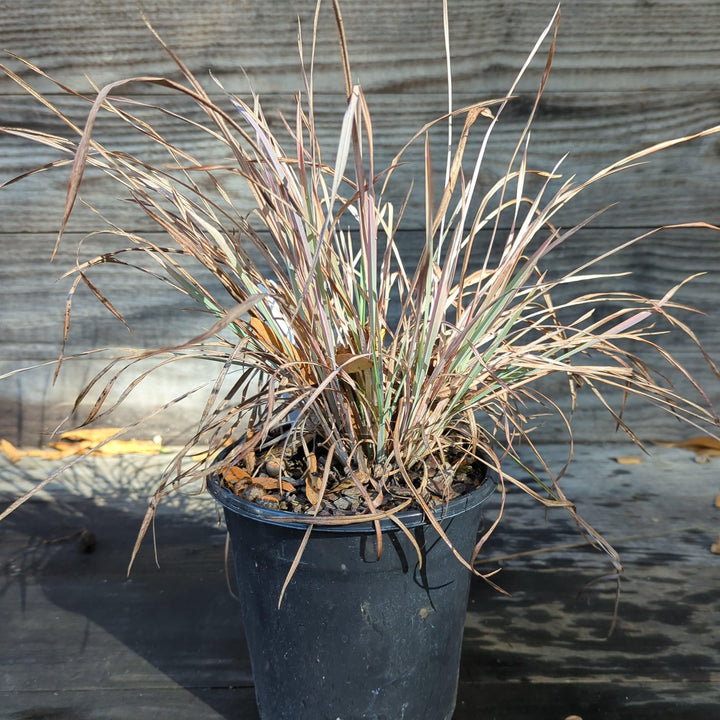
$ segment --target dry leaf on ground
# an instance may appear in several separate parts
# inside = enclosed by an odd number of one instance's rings
[[[14,463],[18,461],[22,456],[22,455],[10,442],[5,439],[0,439],[0,451],[7,456],[10,461]]]
[[[16,462],[25,457],[35,457],[47,460],[56,460],[91,451],[93,455],[111,456],[130,454],[154,455],[162,452],[162,445],[156,441],[133,440],[107,440],[119,432],[119,428],[103,428],[73,431],[62,434],[59,440],[50,443],[48,448],[19,449],[5,439],[0,440],[0,452],[6,455],[11,462]],[[100,447],[95,449],[99,443],[105,443]]]
[[[710,462],[711,458],[720,456],[720,440],[710,436],[697,436],[687,440],[676,442],[656,442],[655,445],[663,447],[671,447],[685,449],[695,453],[695,460],[699,463],[705,463]]]
[[[121,432],[122,428],[83,428],[81,429],[73,430],[62,433],[59,438],[61,441],[76,442],[84,442],[99,443],[108,439]]]
[[[259,476],[252,478],[251,482],[255,485],[259,485],[264,489],[269,491],[278,489],[279,480],[277,478],[273,478],[269,476]],[[284,480],[281,483],[283,491],[290,492],[294,492],[295,490],[294,486],[290,483]]]
[[[319,478],[311,473],[307,473],[305,485],[305,493],[308,499],[313,506],[316,506],[320,500],[320,492],[319,492],[321,483]]]
[[[632,465],[639,464],[643,462],[643,458],[639,456],[621,456],[613,459],[619,464],[626,465]]]
[[[250,473],[246,470],[238,466],[233,466],[226,469],[223,472],[224,479],[231,484],[240,483],[247,484],[251,477]]]

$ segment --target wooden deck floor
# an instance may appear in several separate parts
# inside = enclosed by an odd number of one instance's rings
[[[720,511],[712,504],[720,489],[720,460],[698,465],[685,450],[658,449],[639,465],[619,465],[612,458],[632,451],[626,447],[579,447],[564,488],[622,555],[625,567],[617,628],[608,639],[615,598],[615,584],[602,580],[580,591],[608,570],[601,554],[580,545],[573,526],[561,513],[549,515],[526,499],[517,497],[486,553],[485,567],[503,566],[498,580],[512,594],[505,598],[478,581],[472,586],[455,720],[561,720],[575,714],[586,720],[641,719],[715,720],[720,717],[720,556],[709,551],[720,530]],[[150,544],[144,550],[129,580],[124,573],[144,505],[143,497],[163,459],[128,456],[93,461],[0,525],[0,719],[5,720],[257,720],[250,669],[237,605],[226,589],[223,560],[225,536],[210,500],[179,500],[160,514],[157,527],[160,566],[156,568]],[[0,464],[0,498],[4,503],[48,466],[25,459],[17,465]],[[84,552],[77,538],[61,540],[85,528],[97,538],[94,552]],[[548,448],[560,463],[562,448]]]

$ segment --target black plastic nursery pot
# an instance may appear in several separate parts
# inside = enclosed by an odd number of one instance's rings
[[[213,475],[207,485],[222,506],[231,540],[243,623],[252,666],[258,709],[262,720],[451,720],[456,701],[461,647],[471,576],[419,511],[398,514],[422,550],[422,567],[412,543],[392,521],[382,520],[383,550],[379,560],[373,523],[336,526],[315,526],[279,608],[281,590],[308,526],[294,521],[291,513],[266,509],[235,496]],[[478,489],[439,508],[436,514],[448,538],[463,557],[470,558],[481,521],[483,504],[495,489],[489,478]]]

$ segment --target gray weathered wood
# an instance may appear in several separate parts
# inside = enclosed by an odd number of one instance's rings
[[[687,135],[718,123],[720,103],[707,93],[659,92],[639,103],[624,93],[606,91],[575,95],[564,93],[548,94],[539,111],[529,147],[528,166],[549,173],[565,155],[569,155],[557,171],[566,179],[574,176],[578,184],[615,161],[664,140]],[[692,220],[720,222],[712,188],[720,166],[718,137],[710,137],[655,155],[647,165],[619,174],[582,194],[560,215],[560,223],[578,222],[609,204],[618,204],[600,223],[617,227],[647,227]],[[57,233],[63,211],[70,168],[64,167],[32,177],[0,191],[0,211],[4,217],[2,230],[15,245],[14,234],[32,232]],[[445,113],[445,98],[437,94],[376,94],[369,97],[374,123],[376,173],[389,166],[398,152],[425,124]],[[483,163],[477,194],[481,198],[506,172],[529,114],[530,95],[510,104],[492,135]],[[405,154],[384,197],[399,209],[414,181],[415,188],[402,223],[407,230],[424,227],[424,150],[422,137]],[[188,125],[162,115],[129,107],[138,117],[154,123],[159,131],[203,164],[230,162],[229,150],[217,140]],[[133,228],[149,228],[150,219],[123,200],[128,192],[98,170],[88,170],[82,196],[111,220]],[[0,181],[5,181],[64,156],[23,139],[0,135]],[[114,150],[123,150],[164,168],[170,162],[166,152],[123,123],[108,120],[96,124],[94,136]],[[317,127],[325,160],[335,156],[345,100],[338,94],[319,96],[316,102]],[[48,112],[38,112],[36,101],[21,97],[13,102],[7,125],[42,125],[49,132],[70,138],[73,134]],[[147,99],[183,115],[195,123],[207,118],[186,99],[156,94]],[[253,209],[252,199],[241,178],[219,173],[241,213]],[[445,169],[446,127],[442,122],[432,134],[435,180],[439,186]],[[273,95],[261,98],[268,116],[275,117],[278,110],[291,119],[294,115],[292,98]],[[103,226],[101,219],[80,205],[75,210],[71,228],[86,232]],[[488,120],[480,119],[474,129],[475,140],[466,156],[465,171],[470,177]],[[78,126],[83,126],[89,106],[79,101],[63,108]],[[464,92],[457,97],[456,108],[494,96],[475,97]],[[278,120],[273,124],[280,140],[288,143],[288,137]],[[195,177],[209,193],[209,186],[197,172]],[[234,115],[231,106],[220,98],[221,105]],[[694,108],[688,117],[688,104]]]
[[[585,545],[562,510],[546,514],[534,501],[513,492],[501,525],[480,556],[482,570],[502,569],[495,579],[510,595],[502,596],[478,580],[472,586],[464,643],[457,720],[473,720],[484,715],[515,720],[549,720],[567,716],[712,720],[716,714],[717,669],[720,659],[716,586],[720,557],[709,552],[720,528],[713,500],[719,489],[716,461],[700,466],[687,451],[657,448],[638,465],[618,465],[612,458],[637,453],[632,447],[579,446],[562,487],[582,513],[619,550],[625,569],[616,630],[608,639],[616,593],[603,555]],[[91,460],[0,525],[0,613],[0,719],[39,717],[142,719],[162,716],[211,720],[230,717],[256,720],[249,665],[237,605],[226,590],[223,567],[224,534],[209,498],[177,499],[159,513],[157,527],[160,568],[155,567],[151,545],[147,542],[128,581],[124,572],[145,501],[163,465],[162,458],[121,457]],[[29,459],[13,466],[0,459],[0,494],[4,503],[54,465]],[[95,551],[85,554],[70,535],[83,527],[97,535]],[[567,447],[542,446],[551,468],[557,471],[564,463]],[[485,524],[492,522],[500,502],[497,496],[486,512]]]
[[[169,338],[186,341],[209,326],[210,317],[200,312],[191,299],[147,274],[131,269],[105,266],[87,272],[93,283],[104,292],[131,327],[132,333],[99,303],[82,283],[74,297],[68,353],[107,347],[156,347]],[[0,322],[5,346],[2,358],[9,361],[40,360],[56,357],[60,350],[65,302],[73,280],[61,276],[73,268],[77,257],[84,261],[130,244],[111,237],[83,244],[77,256],[79,235],[66,236],[64,250],[53,265],[49,261],[48,236],[32,232],[23,238],[23,252],[0,268],[0,282],[3,288]],[[611,290],[661,297],[671,288],[692,275],[700,274],[680,291],[678,301],[709,313],[713,311],[717,297],[716,275],[720,270],[720,253],[716,252],[718,237],[716,232],[691,228],[666,230],[644,239],[588,269],[585,274],[624,275],[620,277],[603,278],[557,288],[553,295],[557,305],[578,294]],[[555,253],[544,269],[553,277],[580,267],[596,256],[609,251],[642,234],[640,229],[601,228],[580,231]],[[407,270],[413,271],[420,253],[422,237],[416,230],[399,234],[397,244],[404,257]],[[715,322],[712,317],[697,316],[692,319],[698,335],[714,354],[720,341],[714,332]],[[218,301],[228,306],[232,302],[218,282],[212,282],[195,269]],[[475,253],[479,264],[490,242],[490,234],[478,235],[475,245]],[[391,324],[396,322],[400,311],[397,307],[390,315]],[[684,342],[674,345],[670,337],[668,346],[689,349]],[[507,235],[500,233],[495,245],[500,246]],[[148,234],[153,240],[162,241],[157,234]],[[38,312],[39,302],[45,307]]]
[[[0,361],[0,374],[33,364],[48,364],[3,381],[0,420],[0,435],[16,443],[33,444],[44,441],[70,411],[76,394],[116,353],[66,362],[57,382],[53,384],[54,360],[59,354],[63,310],[68,284],[54,281],[59,271],[72,266],[73,237],[67,238],[68,252],[60,256],[58,269],[31,261],[47,250],[45,235],[26,235],[27,258],[0,269],[0,280],[4,289],[1,324],[5,344],[4,359]],[[153,347],[163,342],[187,340],[208,327],[211,319],[193,311],[190,300],[166,290],[163,285],[138,272],[102,274],[102,270],[93,278],[134,327],[133,336],[86,292],[77,295],[67,353],[78,353],[98,347]],[[712,246],[716,241],[714,232],[678,230],[663,232],[641,242],[634,251],[621,254],[600,265],[596,270],[608,273],[631,271],[633,275],[589,284],[589,291],[608,287],[658,297],[690,275],[701,270],[707,273],[685,287],[677,300],[710,313],[716,308],[718,257]],[[214,379],[215,365],[191,359],[176,363],[136,389],[117,418],[105,420],[106,424],[134,422],[175,397]],[[580,265],[598,251],[604,251],[634,236],[633,230],[605,230],[580,232],[557,256],[558,266],[549,269],[556,273]],[[211,386],[207,386],[175,410],[156,417],[138,433],[150,436],[158,432],[177,441],[194,426],[192,419],[201,411]],[[621,440],[609,415],[587,394],[581,392],[575,427],[578,441]],[[640,402],[630,402],[626,419],[645,440],[674,439],[678,432],[677,421]],[[720,402],[720,389],[698,350],[680,331],[662,337],[665,348],[683,362],[705,386],[716,403]],[[715,358],[720,354],[720,341],[713,316],[678,313],[682,321],[692,321],[698,338]],[[538,438],[553,439],[563,430],[559,422],[548,420],[538,431]],[[557,378],[550,387],[556,400],[565,395],[564,380]],[[91,256],[103,249],[97,243],[86,247]],[[37,317],[38,298],[47,308]],[[561,290],[554,301],[559,304],[566,295]],[[613,308],[606,304],[600,310],[609,313]],[[408,232],[408,244],[417,237]],[[685,435],[693,433],[690,428],[680,430]],[[685,383],[679,383],[682,390],[690,391]],[[577,293],[576,285],[567,290]]]
[[[716,124],[720,108],[712,92],[720,73],[720,50],[715,39],[720,6],[709,0],[689,6],[680,0],[639,3],[622,0],[594,3],[565,1],[553,71],[533,135],[529,161],[547,170],[568,151],[563,173],[583,179],[618,157],[665,138]],[[73,263],[73,240],[98,227],[98,220],[80,206],[56,271],[46,264],[61,215],[68,169],[61,169],[0,190],[0,244],[5,251],[0,269],[0,359],[5,369],[55,358],[66,285],[53,283],[56,273]],[[247,92],[246,72],[268,107],[289,110],[291,95],[301,84],[297,51],[297,16],[301,19],[307,46],[315,3],[209,2],[200,11],[192,4],[144,3],[148,17],[188,66],[211,86],[210,69],[230,91]],[[382,167],[419,125],[446,109],[441,4],[371,2],[343,4],[355,78],[366,88],[375,117],[377,166]],[[98,85],[130,75],[180,75],[143,24],[134,0],[82,4],[74,0],[57,0],[49,23],[47,8],[37,3],[0,3],[0,45],[37,63],[64,83],[90,91],[85,72]],[[613,241],[630,228],[701,219],[717,223],[718,139],[709,138],[656,157],[652,163],[600,185],[561,217],[564,224],[575,222],[608,203],[621,202],[595,224]],[[481,10],[472,0],[450,0],[450,13],[456,105],[504,93],[539,33],[555,9],[555,0],[485,2]],[[176,310],[188,303],[124,277],[110,280],[111,295],[137,327],[131,338],[103,309],[79,302],[72,349],[119,344],[145,346],[176,341],[197,323]],[[717,311],[717,241],[713,233],[660,235],[627,256],[627,265],[640,276],[633,288],[655,295],[697,269],[711,271],[682,297],[712,313]],[[49,395],[49,372],[0,383],[0,432],[17,441],[43,437],[70,405],[77,387],[68,377]],[[327,157],[332,157],[342,109],[342,82],[331,5],[323,4],[317,53],[318,125]],[[520,95],[497,130],[480,183],[485,186],[504,169],[544,64],[541,56],[520,86]],[[417,146],[399,172],[390,197],[399,205],[412,178],[418,187],[404,220],[409,253],[416,252],[422,233],[422,145]],[[0,81],[0,123],[57,131],[61,125],[5,78]],[[54,157],[16,138],[0,137],[0,183]],[[115,200],[121,192],[95,177],[86,194],[104,212],[138,230],[147,230],[146,220]],[[159,125],[203,160],[219,157],[208,141],[161,121]],[[131,86],[124,91],[150,102],[166,102],[198,119],[198,112],[169,98],[167,92]],[[712,318],[699,320],[698,334],[716,358],[718,342]],[[81,124],[84,104],[62,99],[47,81],[38,83]],[[116,146],[138,153],[142,145],[124,129],[107,127]],[[593,438],[597,415],[584,409],[575,417],[582,437]],[[690,360],[690,369],[710,385],[710,394],[717,400],[716,383],[699,360]],[[665,431],[651,411],[640,415],[648,437]],[[443,131],[436,134],[436,176],[442,176]],[[90,360],[73,378],[87,377],[99,367]],[[558,258],[558,272],[576,260],[573,251]],[[236,194],[242,207],[248,197],[238,185]],[[22,68],[15,59],[6,58],[11,68]],[[170,385],[188,378],[182,372]]]
[[[690,6],[678,0],[659,0],[649,3],[610,0],[600,3],[569,0],[563,3],[555,89],[562,86],[574,91],[598,88],[641,90],[708,88],[716,81],[719,55],[715,31],[720,21],[720,10],[714,0],[702,0]],[[194,71],[214,70],[226,82],[244,87],[243,69],[266,91],[295,89],[297,74],[297,21],[299,16],[307,42],[310,38],[315,0],[296,2],[228,2],[209,0],[200,13],[194,4],[166,6],[156,2],[143,3],[148,18]],[[54,1],[51,23],[45,5],[4,1],[0,7],[3,16],[2,46],[64,76],[67,81],[86,84],[84,72],[100,85],[121,76],[171,72],[172,61],[159,53],[132,0],[101,0],[89,6],[73,0]],[[367,88],[391,92],[410,89],[421,92],[444,88],[442,5],[370,0],[361,4],[343,2],[343,11],[356,74]],[[489,0],[480,9],[474,0],[452,0],[449,5],[456,77],[473,88],[503,91],[558,4],[553,0]],[[321,21],[321,41],[318,48],[319,89],[336,89],[339,76],[335,27],[330,3],[325,1]]]

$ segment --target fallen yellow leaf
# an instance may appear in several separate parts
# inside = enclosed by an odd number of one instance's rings
[[[62,433],[60,436],[60,441],[79,442],[87,442],[94,445],[108,439],[122,431],[122,428],[81,428]]]
[[[46,449],[37,449],[21,450],[14,447],[8,440],[0,440],[0,449],[8,458],[12,462],[17,462],[24,457],[34,457],[51,460],[61,459],[75,453],[76,449],[66,449],[56,448],[48,450]]]
[[[672,447],[691,450],[691,451],[710,450],[720,452],[720,440],[710,436],[698,436],[684,441],[672,442],[656,442],[653,444],[663,447]]]
[[[11,462],[16,463],[21,459],[22,455],[10,442],[5,439],[0,439],[0,452],[4,453],[8,458]]]
[[[153,441],[125,440],[110,440],[92,453],[104,456],[111,456],[129,454],[154,455],[161,451],[161,447]]]
[[[715,499],[715,500],[714,504],[716,508],[720,508],[720,494],[718,494]]]
[[[692,449],[701,448],[711,449],[713,450],[720,451],[720,440],[709,436],[699,436],[676,444],[676,447]]]
[[[87,440],[75,442],[69,442],[60,440],[49,445],[62,457],[92,451],[91,454],[107,457],[126,454],[134,454],[153,455],[159,453],[162,448],[152,441],[124,440],[110,440],[96,448],[98,442]]]
[[[155,455],[162,452],[162,446],[155,441],[125,440],[106,440],[118,432],[118,428],[104,428],[104,429],[73,431],[62,434],[59,440],[50,443],[50,449],[37,449],[21,450],[16,448],[8,441],[4,439],[0,440],[0,452],[4,453],[12,462],[16,462],[23,457],[35,457],[47,460],[56,460],[91,451],[91,455],[110,456],[129,454]],[[97,444],[103,445],[96,449]]]
[[[720,555],[720,535],[717,542],[713,544],[712,544],[710,549],[713,554],[717,554]]]
[[[695,453],[695,461],[702,464],[710,462],[711,458],[720,456],[720,440],[710,436],[697,436],[687,440],[675,442],[656,442],[655,445],[663,447],[670,447],[688,450]]]
[[[51,460],[64,458],[81,453],[88,449],[88,446],[74,443],[58,443],[50,443],[51,450],[33,450],[25,451],[25,455]]]
[[[622,456],[614,458],[618,464],[627,465],[634,465],[639,464],[643,462],[643,458],[638,456]]]

